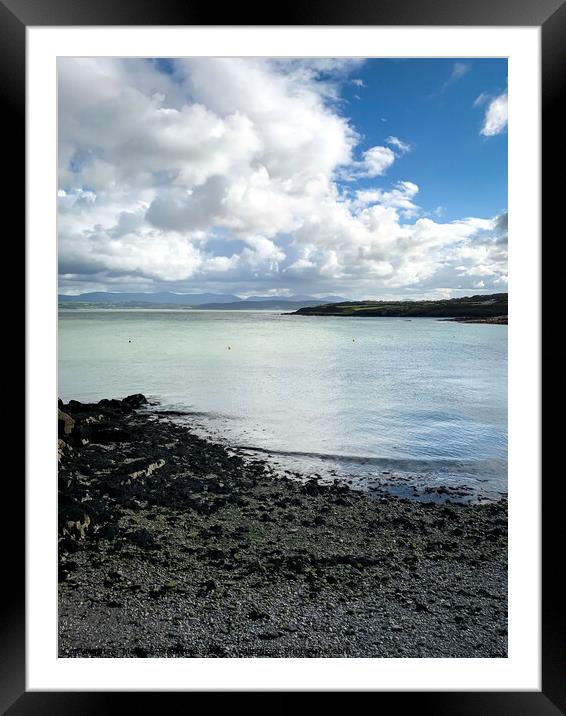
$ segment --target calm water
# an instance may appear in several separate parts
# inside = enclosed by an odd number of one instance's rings
[[[226,438],[231,444],[268,450],[278,464],[288,469],[313,469],[342,479],[396,481],[399,486],[463,485],[488,495],[506,491],[507,445],[507,326],[462,324],[426,319],[357,319],[287,316],[269,312],[125,310],[62,310],[59,314],[59,394],[63,399],[96,400],[141,392],[160,401],[160,408],[187,411],[204,429]]]

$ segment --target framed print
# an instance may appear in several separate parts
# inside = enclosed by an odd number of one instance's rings
[[[541,151],[541,127],[559,137],[565,11],[562,2],[471,4],[408,2],[376,7],[297,8],[275,22],[251,21],[244,9],[209,25],[210,11],[195,5],[183,10],[142,2],[99,4],[2,1],[2,83],[17,154],[12,168],[23,167],[25,106],[26,208],[26,553],[14,551],[12,602],[2,618],[2,706],[9,714],[94,712],[137,692],[234,691],[374,691],[430,713],[562,713],[566,708],[556,574],[548,548],[559,538],[550,506],[561,502],[540,487],[541,155],[548,173],[559,161],[548,140]],[[556,183],[546,180],[545,218],[554,210]],[[10,504],[24,503],[16,482]]]

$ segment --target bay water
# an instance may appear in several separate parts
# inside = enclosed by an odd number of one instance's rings
[[[434,494],[440,486],[460,489],[469,498],[494,498],[507,492],[507,326],[466,324],[429,319],[320,317],[284,315],[280,312],[137,309],[60,309],[59,314],[58,347],[58,393],[63,400],[96,401],[141,392],[157,404],[151,410],[176,411],[175,417],[230,445],[269,458],[280,471],[306,471],[368,488],[388,484],[388,489],[408,496]]]

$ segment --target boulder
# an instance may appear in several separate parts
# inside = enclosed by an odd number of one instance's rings
[[[85,533],[91,525],[91,516],[83,509],[77,505],[64,505],[59,508],[60,531],[63,536],[68,536],[73,540],[85,538]]]
[[[138,408],[148,403],[148,402],[144,395],[140,393],[130,395],[121,400],[115,399],[103,399],[99,401],[97,405],[104,409],[108,409],[112,411],[127,412]]]
[[[98,402],[98,406],[105,408],[114,409],[118,409],[118,410],[122,408],[122,401],[115,399],[103,399]]]
[[[79,412],[84,409],[84,407],[82,403],[78,401],[74,400],[70,400],[67,404],[66,409],[67,407],[67,411],[74,412]]]
[[[60,438],[70,435],[73,431],[75,424],[75,420],[67,413],[58,408],[58,434]]]
[[[137,394],[129,395],[122,400],[122,404],[130,408],[134,408],[135,409],[147,404],[148,402],[144,395],[140,393]]]

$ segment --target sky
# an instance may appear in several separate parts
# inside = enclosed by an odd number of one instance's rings
[[[153,291],[234,293],[238,295],[338,295],[350,298],[435,298],[507,291],[507,61],[503,59],[332,59],[286,60],[235,58],[150,59],[64,58],[58,59],[58,202],[59,292],[73,294],[95,291]]]

